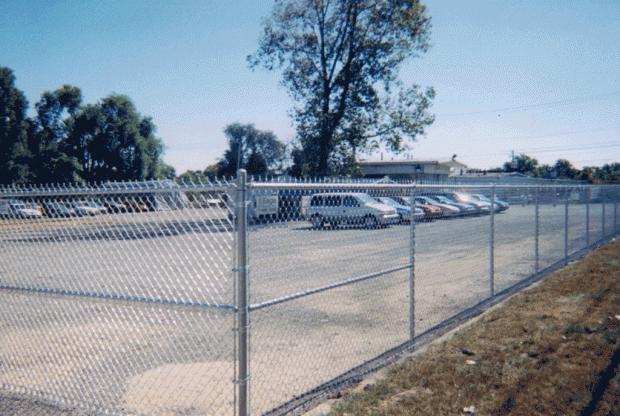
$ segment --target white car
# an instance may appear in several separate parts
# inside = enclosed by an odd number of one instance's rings
[[[92,216],[106,213],[107,212],[106,208],[96,203],[89,201],[81,201],[75,202],[72,206],[78,215],[82,216],[87,215]]]
[[[392,207],[395,208],[400,217],[399,223],[403,223],[406,222],[410,222],[412,215],[411,216],[412,207],[410,206],[404,205],[400,203],[392,198],[388,197],[378,197],[374,198],[379,202]],[[422,212],[422,216],[424,216],[423,211]]]
[[[16,200],[0,200],[0,215],[18,218],[42,218],[42,211],[41,207],[37,204],[29,203],[25,203],[19,200],[15,199]]]
[[[454,201],[444,196],[438,195],[427,195],[426,197],[431,199],[439,203],[450,205],[459,208],[461,212],[460,215],[472,215],[478,212],[477,208],[471,204],[459,202]]]
[[[491,210],[491,204],[483,201],[479,201],[472,198],[470,194],[459,192],[451,192],[443,194],[438,194],[460,203],[464,203],[472,205],[476,208],[476,214],[490,214]]]
[[[498,211],[504,211],[508,209],[510,205],[506,202],[501,200],[495,199],[494,198],[495,210]],[[484,195],[480,194],[472,194],[471,197],[476,200],[479,201],[491,203],[493,201],[492,200]]]
[[[400,217],[395,208],[386,205],[377,201],[365,193],[359,192],[333,192],[331,193],[321,193],[310,196],[303,208],[303,214],[305,219],[312,223],[313,228],[319,229],[328,224],[334,227],[341,223],[350,224],[360,224],[367,228],[375,228],[378,226],[385,226],[389,224],[395,224],[400,221]]]

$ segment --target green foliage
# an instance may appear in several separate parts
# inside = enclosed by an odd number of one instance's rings
[[[248,58],[251,68],[261,65],[270,70],[282,67],[284,83],[297,103],[294,113],[301,152],[293,156],[294,165],[291,171],[313,176],[334,174],[335,163],[341,156],[333,155],[346,149],[353,158],[356,151],[372,152],[382,143],[396,153],[407,149],[405,139],[415,140],[435,118],[427,112],[436,92],[431,88],[423,92],[418,85],[405,86],[398,79],[398,69],[407,58],[416,57],[429,48],[430,18],[425,15],[425,7],[416,0],[339,0],[330,2],[313,0],[283,0],[277,2],[271,15],[267,20],[256,54]]]
[[[28,166],[34,177],[32,182],[39,183],[63,183],[74,182],[77,178],[76,173],[80,168],[77,159],[66,152],[66,143],[72,127],[72,120],[78,110],[82,100],[81,92],[79,88],[68,85],[64,85],[63,87],[53,92],[44,92],[39,102],[35,104],[37,115],[34,120],[34,130],[28,139],[35,147],[30,148]]]
[[[504,163],[504,172],[516,172],[524,174],[531,174],[538,166],[538,160],[522,153],[521,155],[514,157],[512,161]]]
[[[597,184],[615,184],[620,183],[620,163],[605,164],[603,167],[586,167],[582,170],[575,168],[567,159],[559,159],[553,166],[549,165],[539,165],[538,160],[522,153],[521,155],[514,157],[512,161],[504,163],[503,168],[492,169],[491,171],[517,172],[537,178],[550,179],[563,179],[585,181]]]
[[[536,166],[533,170],[525,173],[537,178],[552,179],[569,179],[571,180],[579,178],[579,170],[573,167],[570,161],[563,159],[559,159],[553,166],[547,165]]]
[[[224,132],[228,140],[229,147],[217,164],[217,168],[216,173],[218,177],[231,177],[235,176],[238,169],[246,169],[249,175],[260,175],[273,174],[281,171],[285,156],[285,145],[279,141],[273,132],[269,131],[264,132],[255,128],[254,124],[243,124],[236,122],[226,126]]]
[[[157,162],[158,167],[157,170],[157,175],[156,179],[165,179],[174,180],[176,177],[176,171],[174,167],[165,163],[160,159]]]
[[[208,180],[202,171],[196,170],[197,171],[188,170],[182,174],[177,177],[177,182],[181,184],[190,184],[207,183]]]
[[[620,163],[615,162],[611,164],[605,164],[603,167],[587,168],[583,170],[588,170],[588,178],[592,183],[611,184],[620,184]]]
[[[8,184],[14,182],[19,182],[22,176],[27,178],[29,175],[25,166],[21,165],[17,159],[21,159],[27,155],[26,133],[29,123],[27,119],[26,114],[28,107],[28,102],[23,93],[15,87],[15,77],[10,69],[2,66],[0,69],[0,169],[3,173],[0,177],[0,184]]]
[[[0,68],[0,146],[0,167],[10,175],[2,175],[2,183],[50,183],[99,182],[109,180],[144,180],[175,177],[174,168],[165,165],[161,159],[164,149],[163,141],[155,136],[156,128],[151,118],[140,116],[130,98],[126,96],[113,94],[105,98],[101,103],[82,105],[81,89],[67,84],[52,92],[48,91],[43,93],[40,100],[35,105],[36,115],[32,120],[25,116],[28,104],[22,93],[14,87],[14,76],[9,68]]]

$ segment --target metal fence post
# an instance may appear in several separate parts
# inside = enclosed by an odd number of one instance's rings
[[[413,203],[415,195],[415,183],[411,189],[410,197],[412,202],[411,205],[410,237],[410,265],[411,263],[410,272],[410,320],[410,340],[413,341],[415,334],[415,222],[414,218],[415,210],[415,204]]]
[[[490,219],[490,297],[494,297],[494,223],[495,201],[495,185],[493,185],[492,190],[491,208]]]
[[[247,261],[247,172],[243,169],[237,171],[237,189],[235,205],[235,222],[237,235],[236,260],[235,272],[237,273],[237,339],[238,343],[237,360],[237,377],[236,384],[237,386],[238,416],[247,416],[249,407],[248,382],[249,377],[248,370],[249,366],[248,359],[249,355],[248,334],[248,280],[247,272],[248,268]]]
[[[618,201],[615,201],[614,204],[614,234],[618,232]]]
[[[587,248],[590,244],[590,233],[589,229],[590,209],[590,189],[588,186],[586,193],[586,246]]]
[[[535,201],[535,259],[535,273],[539,273],[539,209],[540,189],[540,185],[537,185]]]
[[[605,202],[603,199],[602,206],[602,229],[601,234],[602,232],[601,239],[603,239],[605,238]]]
[[[568,258],[568,245],[569,223],[569,198],[570,192],[569,194],[568,188],[565,188],[566,195],[565,208],[565,219],[564,252],[564,258]]]

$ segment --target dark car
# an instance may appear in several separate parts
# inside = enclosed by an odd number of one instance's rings
[[[125,203],[125,205],[128,211],[131,212],[135,213],[140,212],[148,212],[150,211],[149,206],[144,203],[139,199],[129,198]]]
[[[78,214],[75,209],[69,203],[59,202],[49,202],[44,205],[47,216],[56,218],[61,217],[67,217],[79,215]]]

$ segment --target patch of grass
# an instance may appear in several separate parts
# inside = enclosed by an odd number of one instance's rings
[[[579,414],[594,401],[593,394],[620,345],[620,298],[620,243],[614,242],[591,253],[580,261],[548,278],[539,285],[516,296],[499,308],[495,309],[456,333],[452,338],[435,343],[432,347],[395,365],[384,379],[360,393],[347,395],[333,408],[331,415],[389,416],[419,414],[442,415],[463,414],[465,408],[476,407],[476,415],[542,414]],[[620,414],[620,367],[597,400],[595,415]]]
[[[578,323],[570,322],[565,324],[564,331],[563,330],[564,335],[569,336],[577,336],[582,335],[587,333],[585,328],[584,325]]]

